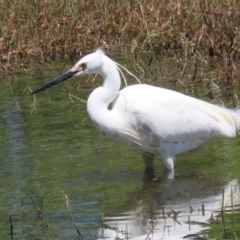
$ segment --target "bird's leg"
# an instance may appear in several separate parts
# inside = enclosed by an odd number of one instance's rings
[[[174,161],[173,157],[169,155],[169,154],[165,152],[161,152],[161,158],[163,162],[163,163],[165,166],[167,170],[173,170],[174,168]]]
[[[145,165],[144,177],[144,181],[153,180],[151,179],[155,178],[155,176],[153,166],[154,154],[149,152],[142,152],[142,155],[143,161]]]
[[[165,179],[174,179],[175,174],[173,173],[175,173],[174,170],[175,169],[171,169],[171,170],[165,168],[165,170],[163,176]]]
[[[149,152],[142,152],[142,156],[144,164],[145,164],[145,168],[147,169],[152,168],[153,170],[153,166],[154,154]]]
[[[167,153],[163,151],[162,153],[161,151],[161,158],[165,167],[164,175],[166,179],[174,179],[174,160],[172,156],[171,156]]]

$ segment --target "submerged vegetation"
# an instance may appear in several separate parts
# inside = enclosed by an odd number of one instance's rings
[[[207,0],[199,0],[195,1],[189,0],[168,1],[164,0],[158,1],[135,1],[109,0],[87,1],[45,0],[41,1],[31,0],[15,0],[11,1],[0,1],[1,36],[0,41],[0,61],[2,66],[15,60],[36,57],[44,60],[60,58],[65,59],[70,59],[80,52],[84,53],[100,46],[107,48],[118,46],[126,48],[132,51],[148,51],[158,54],[170,50],[182,50],[186,56],[191,56],[197,53],[201,55],[229,59],[239,59],[240,39],[239,27],[240,23],[240,3],[236,0],[213,1]]]

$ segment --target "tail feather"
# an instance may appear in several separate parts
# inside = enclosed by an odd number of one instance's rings
[[[215,106],[216,105],[211,105],[214,109],[214,111],[211,111],[211,117],[215,119],[216,123],[217,122],[220,129],[220,131],[224,136],[232,138],[236,136],[238,131],[240,130],[240,109],[234,110],[229,109],[221,107]]]

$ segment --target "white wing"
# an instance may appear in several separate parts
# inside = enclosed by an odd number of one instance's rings
[[[128,123],[125,127],[132,131],[137,131],[141,130],[141,135],[143,131],[150,133],[153,133],[161,139],[170,142],[178,142],[198,140],[206,140],[212,137],[222,135],[230,137],[234,137],[237,131],[240,127],[240,116],[234,111],[213,105],[208,103],[185,95],[174,91],[147,85],[133,85],[122,90],[113,105],[113,111],[119,114],[120,112],[124,114],[123,122]]]

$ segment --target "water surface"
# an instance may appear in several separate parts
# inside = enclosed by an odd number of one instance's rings
[[[87,117],[86,104],[74,98],[70,99],[67,90],[72,94],[86,100],[92,88],[101,82],[92,83],[92,79],[86,77],[79,80],[71,80],[64,85],[59,85],[33,97],[27,93],[27,86],[35,88],[60,73],[62,69],[44,70],[35,69],[28,73],[16,76],[17,80],[10,87],[6,81],[2,86],[1,93],[1,116],[0,124],[1,132],[0,181],[1,203],[0,239],[78,239],[78,233],[69,214],[69,210],[84,239],[153,239],[180,239],[185,236],[188,240],[198,235],[208,234],[214,237],[232,236],[233,232],[239,235],[239,205],[240,149],[240,137],[233,139],[220,138],[212,140],[205,146],[197,151],[178,156],[175,161],[176,167],[174,180],[169,180],[165,178],[163,166],[159,158],[155,159],[155,175],[146,177],[140,155],[134,150],[126,146],[107,139],[94,128]],[[225,189],[224,204],[230,212],[234,209],[234,218],[238,219],[224,225],[220,217],[216,217],[220,214],[223,198],[223,189]],[[155,81],[150,72],[145,76],[140,74],[140,69],[139,74],[144,83],[144,77],[151,80],[151,84],[164,86],[184,92],[184,88],[169,81],[165,82]],[[202,86],[191,92],[192,95],[212,101],[204,95],[208,90]],[[163,73],[168,67],[172,75],[166,74],[160,79],[169,78],[173,79],[178,72],[170,65],[161,68]],[[227,105],[232,101],[222,96],[221,100]],[[209,220],[215,221],[216,228],[209,226]],[[66,200],[65,195],[68,195],[69,209]],[[237,86],[234,91],[239,94]],[[11,232],[10,223],[13,227]]]

